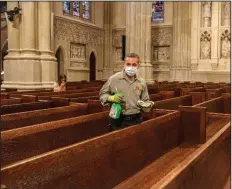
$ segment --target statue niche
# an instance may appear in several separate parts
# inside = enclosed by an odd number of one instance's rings
[[[221,58],[225,59],[229,59],[230,57],[230,38],[231,40],[230,36],[230,32],[227,30],[226,30],[222,33],[221,40]]]
[[[206,31],[204,31],[201,35],[200,42],[201,40],[200,46],[201,44],[201,52],[200,50],[201,54],[200,52],[201,56],[201,59],[210,59],[211,57],[211,35]]]

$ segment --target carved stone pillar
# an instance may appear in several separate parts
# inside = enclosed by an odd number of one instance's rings
[[[208,2],[203,2],[203,26],[206,27],[210,27],[211,25],[211,8],[212,2],[210,2],[206,1]]]
[[[40,54],[41,68],[42,84],[47,88],[52,88],[57,78],[57,66],[56,59],[54,55],[53,51],[51,51],[51,2],[38,2],[39,18],[38,27],[39,39],[38,41]]]
[[[113,74],[113,62],[112,43],[112,10],[113,12],[112,3],[114,2],[104,2],[104,56],[103,73],[103,79],[106,80]]]
[[[15,88],[24,90],[39,89],[43,88],[41,81],[41,69],[40,60],[38,55],[38,51],[36,49],[36,25],[37,23],[35,13],[36,9],[35,2],[22,2],[22,13],[20,25],[20,48],[21,54],[14,61],[17,66],[9,65],[6,68],[6,73],[13,77],[8,78],[4,83],[3,88]],[[8,36],[9,40],[14,40],[19,41],[12,38],[11,34]],[[16,45],[18,46],[18,41]]]
[[[140,64],[139,75],[147,81],[145,82],[154,82],[153,73],[153,67],[151,63],[151,21],[152,7],[152,3],[150,2],[129,2],[128,1],[126,10],[127,14],[126,23],[126,51],[127,53],[132,52],[137,53],[140,57]]]
[[[7,19],[8,41],[8,54],[4,59],[4,82],[2,86],[3,88],[7,88],[11,86],[7,86],[9,85],[13,82],[16,82],[18,79],[18,73],[14,72],[12,72],[12,68],[17,69],[18,65],[18,61],[20,54],[20,28],[19,30],[20,24],[20,18],[18,17],[14,17],[14,19],[12,22]],[[18,2],[7,2],[7,10],[12,10],[16,7],[18,7]]]
[[[198,39],[198,34],[199,26],[198,22],[200,19],[198,15],[199,15],[199,2],[192,2],[192,12],[191,29],[191,67],[193,70],[197,69],[198,63],[198,40],[195,39]]]
[[[231,2],[222,2],[223,8],[222,10],[223,14],[223,26],[230,26],[230,16],[231,18],[230,14]]]
[[[217,68],[219,63],[219,56],[218,47],[219,43],[218,39],[219,31],[219,2],[212,2],[212,34],[211,51],[211,66],[213,70]]]
[[[190,81],[191,79],[191,66],[190,59],[191,53],[190,55],[191,49],[191,37],[190,39],[191,33],[191,2],[174,2],[173,5],[173,56],[171,68],[171,80],[184,81]]]

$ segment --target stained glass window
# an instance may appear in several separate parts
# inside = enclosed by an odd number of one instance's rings
[[[154,1],[156,2],[152,3],[152,22],[159,22],[164,20],[164,2],[162,1]]]
[[[7,11],[7,1],[1,1],[0,4],[0,13],[3,13]]]
[[[73,2],[72,3],[73,15],[76,16],[80,16],[80,2],[79,1],[75,1]]]
[[[90,18],[90,11],[89,6],[89,2],[85,1],[83,2],[82,3],[83,11],[82,16],[83,18],[88,19]]]
[[[63,4],[63,12],[67,14],[70,14],[70,1],[64,1]]]
[[[85,19],[90,20],[91,17],[90,12],[90,4],[91,6],[90,2],[86,1],[64,1],[63,4],[63,11],[66,15],[67,14],[75,16]]]

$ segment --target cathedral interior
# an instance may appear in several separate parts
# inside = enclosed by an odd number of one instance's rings
[[[162,81],[173,81],[230,82],[230,2],[162,2],[158,7],[155,3],[137,2],[78,2],[66,1],[64,2],[4,2],[1,11],[1,70],[5,72],[2,88],[33,89],[50,88],[53,82],[57,80],[57,76],[63,73],[67,75],[67,81],[96,80],[106,80],[113,74],[122,69],[125,54],[129,52],[136,52],[140,57],[140,72],[147,82]],[[20,9],[19,13],[12,17],[11,22],[7,17],[6,11],[16,7]]]
[[[231,84],[230,80],[231,56],[231,1],[143,1],[139,2],[115,1],[0,1],[1,20],[0,46],[1,90],[1,189],[158,189],[230,189],[231,167]]]

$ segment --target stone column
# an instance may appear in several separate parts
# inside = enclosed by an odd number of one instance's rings
[[[14,19],[12,22],[7,19],[8,41],[8,54],[4,59],[4,81],[2,87],[3,88],[17,87],[15,85],[18,80],[18,73],[11,70],[17,70],[18,68],[18,62],[20,54],[20,28],[19,30],[20,24],[20,18],[18,17],[14,17]],[[12,10],[16,7],[18,7],[18,2],[7,2],[7,10]]]
[[[191,65],[190,61],[191,51],[191,2],[174,2],[173,5],[173,52],[171,70],[171,80],[174,81],[190,81],[191,79]]]
[[[36,2],[22,2],[22,12],[21,33],[21,45],[20,43],[21,51],[21,55],[19,65],[20,63],[20,69],[18,70],[20,74],[20,86],[17,88],[26,89],[39,89],[43,88],[42,84],[41,83],[41,67],[40,63],[39,54],[37,50],[36,35],[37,29],[36,8]]]
[[[211,6],[212,2],[203,2],[203,26],[206,27],[210,27],[211,25]]]
[[[199,24],[198,23],[200,19],[199,16],[199,2],[192,2],[192,12],[191,29],[191,67],[193,70],[197,69],[198,63],[198,40],[195,39],[199,39],[198,32],[199,28]]]
[[[211,48],[211,66],[214,71],[218,66],[219,62],[219,55],[218,46],[220,43],[218,39],[219,31],[219,2],[212,2],[212,25],[211,23],[212,29],[212,35]]]
[[[223,26],[230,26],[230,16],[231,18],[230,14],[231,2],[222,2],[223,7],[222,11],[223,9]]]
[[[153,67],[151,63],[151,22],[152,6],[152,2],[129,2],[128,1],[126,10],[127,14],[126,23],[126,53],[132,52],[137,53],[140,57],[140,64],[139,75],[146,80],[146,82],[152,83],[154,82],[153,73]]]
[[[114,2],[104,2],[104,59],[103,70],[100,71],[103,71],[103,80],[107,80],[113,73],[113,62],[112,45],[112,10],[113,12],[112,3]]]
[[[38,47],[40,52],[41,72],[41,76],[42,84],[47,88],[52,88],[57,78],[57,63],[53,51],[51,51],[51,2],[38,2],[39,17],[38,18],[38,38],[39,36],[38,43]]]

